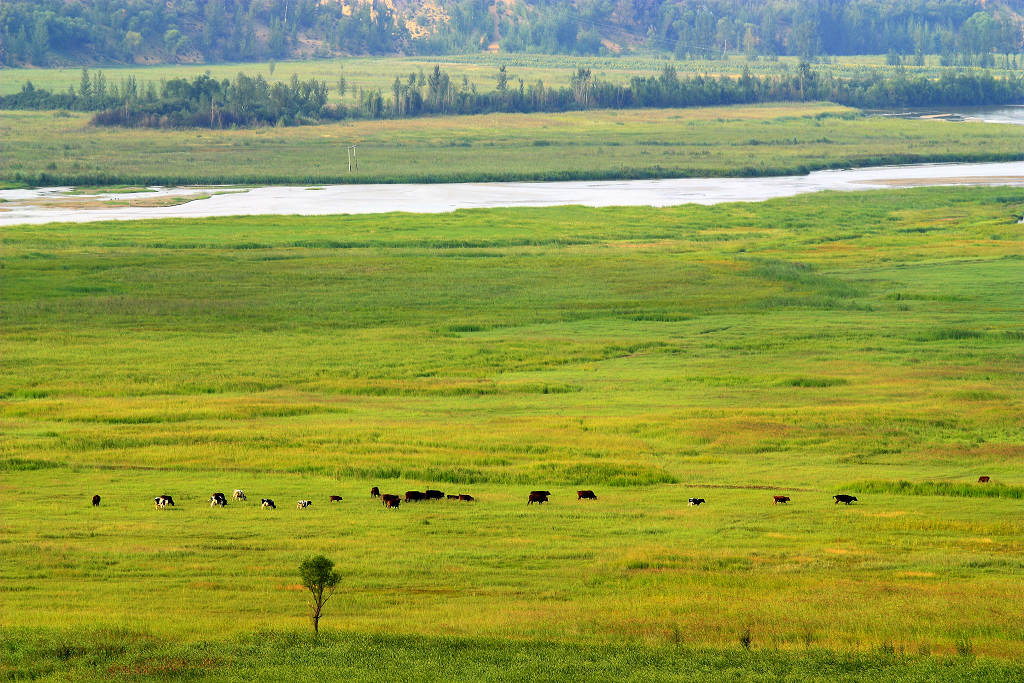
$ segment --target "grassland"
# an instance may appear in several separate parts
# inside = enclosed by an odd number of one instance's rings
[[[131,185],[137,184],[403,182],[582,179],[799,174],[813,169],[931,161],[1024,159],[1024,130],[1021,126],[870,118],[833,104],[780,104],[759,106],[581,112],[554,114],[503,114],[228,131],[99,129],[89,126],[87,115],[58,112],[5,112],[0,122],[0,181],[36,184]],[[359,172],[348,172],[347,145],[359,143]]]
[[[0,396],[0,669],[6,676],[247,678],[268,670],[273,678],[413,672],[458,677],[541,677],[762,679],[1019,680],[1024,628],[1018,604],[1022,569],[1022,266],[1024,190],[935,188],[816,196],[719,207],[503,210],[329,218],[271,217],[7,227],[0,241]],[[320,644],[308,639],[295,566],[314,551],[338,561],[345,590],[329,605]],[[421,504],[387,512],[366,495],[373,484],[394,492],[427,486],[475,494],[477,504]],[[209,493],[237,487],[279,501],[273,514],[251,504],[209,509]],[[525,506],[525,492],[540,487],[555,492],[549,507]],[[156,512],[151,497],[174,494],[178,507]],[[597,503],[576,503],[576,487],[597,489]],[[832,505],[832,493],[858,494],[854,507]],[[772,506],[772,493],[792,495],[790,506]],[[707,506],[687,508],[688,496],[705,497]],[[309,497],[316,503],[300,513],[293,501]],[[975,483],[979,473],[993,477],[991,490]]]
[[[726,60],[677,60],[653,56],[595,57],[524,54],[473,54],[431,57],[357,57],[334,60],[287,61],[275,63],[272,72],[269,63],[191,64],[152,66],[99,66],[110,82],[117,83],[122,78],[133,74],[141,85],[182,77],[190,78],[208,72],[217,79],[232,78],[238,73],[261,74],[270,82],[288,82],[294,74],[303,80],[314,78],[326,81],[330,85],[332,102],[343,99],[336,87],[339,75],[344,74],[348,86],[344,101],[351,101],[359,89],[380,89],[387,94],[396,76],[405,78],[411,73],[428,72],[439,64],[458,84],[464,80],[481,90],[493,90],[498,66],[505,65],[515,83],[518,78],[531,85],[541,79],[547,86],[566,87],[576,68],[589,68],[596,77],[604,81],[623,84],[635,76],[653,76],[670,64],[682,75],[702,74],[739,76],[745,70],[756,75],[791,73],[797,68],[798,59],[794,57],[753,61],[735,55]],[[26,81],[52,91],[65,91],[70,87],[79,88],[80,68],[0,68],[0,96],[17,92]],[[885,55],[834,57],[832,63],[815,65],[815,69],[842,76],[862,76],[867,73],[892,73],[897,68],[885,64]],[[939,66],[938,56],[928,56],[924,66],[902,66],[908,74],[936,77],[946,72],[971,70]],[[996,68],[988,70],[998,76],[1016,76],[1016,71]]]

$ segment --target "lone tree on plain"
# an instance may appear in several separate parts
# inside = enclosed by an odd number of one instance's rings
[[[316,556],[305,559],[299,566],[299,573],[302,581],[302,585],[310,591],[312,598],[310,605],[311,611],[311,617],[315,633],[318,634],[318,624],[325,604],[333,594],[334,589],[339,582],[341,577],[339,573],[334,570],[334,562],[323,556]]]

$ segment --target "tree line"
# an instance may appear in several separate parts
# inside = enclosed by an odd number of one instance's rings
[[[1024,102],[1024,78],[995,78],[989,72],[948,73],[937,79],[909,75],[901,70],[889,75],[878,73],[862,78],[837,78],[833,73],[816,71],[804,60],[794,72],[785,75],[753,76],[746,69],[740,77],[681,76],[669,65],[658,76],[635,77],[626,85],[599,80],[589,69],[575,69],[567,87],[548,87],[541,80],[529,85],[509,74],[504,65],[497,70],[494,90],[481,93],[465,79],[454,79],[439,67],[396,77],[388,93],[379,89],[359,90],[351,103],[328,102],[329,85],[317,79],[303,80],[293,75],[290,82],[269,84],[260,74],[254,77],[240,73],[232,80],[217,80],[206,74],[189,79],[178,78],[140,88],[132,76],[110,84],[102,73],[83,69],[79,87],[56,93],[26,83],[18,93],[0,97],[0,109],[64,109],[96,112],[92,121],[96,125],[173,128],[311,124],[330,120],[407,118],[419,116],[503,112],[556,112],[602,108],[689,107],[791,101],[830,101],[860,108],[896,108],[1008,104]],[[336,86],[344,94],[344,78]]]
[[[1018,53],[1024,44],[1020,3],[1016,0],[595,0],[537,0],[497,4],[476,0],[414,0],[397,4],[381,0],[171,0],[156,2],[149,0],[5,0],[0,3],[0,64],[38,66],[106,62],[216,62],[364,54],[420,54],[471,53],[497,46],[501,51],[564,54],[597,54],[642,48],[684,57],[715,58],[728,53],[745,53],[751,57],[790,55],[894,54],[909,57],[940,54],[945,64],[986,64],[994,53]]]

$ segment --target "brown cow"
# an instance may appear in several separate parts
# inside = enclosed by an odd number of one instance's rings
[[[370,493],[371,497],[380,497],[381,495],[379,489],[379,487],[375,486],[374,485],[371,489]]]
[[[576,492],[578,496],[578,501],[586,499],[589,500],[596,500],[597,498],[595,493],[591,490],[580,490]]]
[[[341,496],[335,495],[330,495],[329,497],[329,501],[332,502],[339,502],[343,500]]]
[[[543,496],[548,497],[551,495],[550,491],[531,491],[531,495],[534,494],[542,495]]]
[[[389,494],[385,494],[381,496],[383,506],[387,508],[393,508],[397,509],[400,504],[400,499],[398,495]]]
[[[406,503],[414,501],[421,501],[426,499],[426,495],[422,492],[418,491],[407,491],[405,494],[405,501]]]
[[[100,505],[101,497],[97,494],[92,497],[92,506],[98,506]]]
[[[986,475],[981,475],[978,480],[978,483],[989,483],[990,481],[990,476]]]
[[[787,496],[783,495],[773,495],[774,504],[784,503],[783,504],[790,502],[791,498]]]
[[[466,494],[460,494],[456,497],[459,501],[472,502],[476,500],[473,496]]]
[[[548,496],[543,492],[536,491],[530,493],[529,496],[528,505],[534,503],[542,504],[548,501]]]
[[[453,494],[449,494],[445,497],[449,500],[457,500],[459,499],[459,495]]]

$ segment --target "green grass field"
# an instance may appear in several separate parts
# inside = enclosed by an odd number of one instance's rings
[[[682,109],[595,111],[554,114],[502,114],[227,131],[173,130],[128,130],[89,127],[87,115],[58,112],[5,112],[0,122],[0,181],[47,185],[105,185],[234,183],[441,182],[802,174],[814,169],[934,161],[1014,160],[1024,158],[1024,130],[1022,126],[872,118],[832,104],[775,104],[771,105]],[[347,145],[358,142],[359,172],[348,172]]]
[[[191,78],[208,72],[217,79],[232,78],[240,72],[252,75],[262,74],[269,82],[288,82],[293,74],[304,80],[314,78],[328,82],[332,102],[342,99],[336,88],[339,75],[344,74],[347,82],[345,101],[352,101],[358,89],[379,89],[387,94],[396,75],[405,79],[410,73],[429,73],[438,64],[460,85],[464,79],[482,91],[494,89],[498,67],[505,64],[515,86],[519,78],[529,85],[541,80],[549,87],[566,87],[576,68],[589,68],[598,79],[615,83],[627,83],[632,77],[656,75],[667,65],[672,65],[682,75],[740,75],[745,69],[756,75],[791,73],[799,66],[796,57],[782,57],[775,61],[764,59],[753,61],[735,55],[726,60],[677,60],[654,56],[597,57],[527,54],[478,54],[426,57],[355,57],[331,60],[284,61],[275,63],[272,74],[269,63],[193,64],[150,66],[100,66],[92,68],[103,72],[111,84],[133,74],[142,86],[180,77]],[[17,92],[25,82],[53,91],[66,91],[69,86],[79,88],[81,68],[64,68],[0,68],[0,96]],[[884,55],[834,57],[830,64],[815,64],[815,69],[841,76],[862,76],[868,73],[893,73],[896,67],[886,65]],[[927,56],[925,66],[903,66],[906,72],[913,75],[923,74],[933,77],[952,71],[969,71],[973,69],[940,66],[938,56]],[[1017,71],[995,68],[988,70],[998,76],[1017,76]]]
[[[84,678],[155,676],[225,680],[400,676],[475,678],[698,678],[712,680],[1020,680],[1024,640],[1020,593],[1024,436],[1021,423],[1023,189],[934,189],[836,194],[712,207],[463,211],[432,216],[272,217],[12,227],[0,236],[0,626],[0,675]],[[344,587],[327,608],[320,643],[311,638],[295,567],[312,552],[337,561]],[[371,484],[393,493],[427,486],[476,495],[476,504],[423,503],[388,512],[367,496]],[[207,497],[238,487],[251,501],[211,510]],[[526,493],[537,487],[554,492],[550,506],[526,506]],[[151,500],[159,493],[173,494],[178,507],[157,512]],[[575,502],[576,488],[596,489],[598,502]],[[832,494],[857,494],[854,506],[834,506]],[[278,511],[259,510],[259,497],[275,498]],[[792,496],[791,506],[772,505],[775,492]],[[310,510],[295,510],[299,497],[315,500]]]

